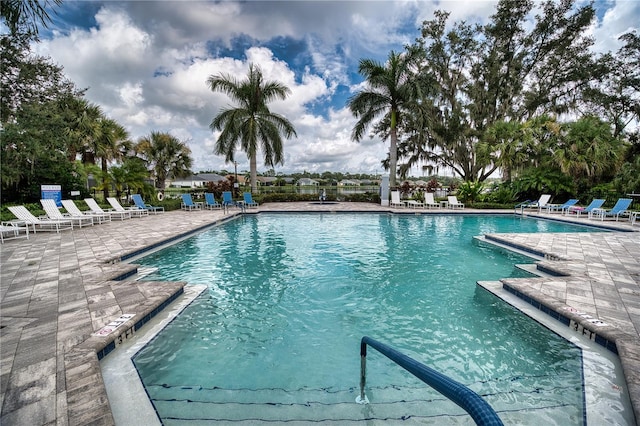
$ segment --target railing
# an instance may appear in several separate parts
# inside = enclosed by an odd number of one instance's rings
[[[366,383],[366,362],[367,344],[424,382],[462,408],[473,418],[477,425],[484,426],[503,426],[502,422],[491,406],[480,396],[465,386],[431,368],[426,366],[386,345],[364,335],[361,341],[361,364],[360,395],[356,401],[360,403],[368,403],[364,390]]]
[[[533,203],[533,201],[528,199],[527,200],[518,204],[514,206],[514,212],[517,212],[518,207],[519,208],[521,212],[521,215],[524,215],[524,208]]]

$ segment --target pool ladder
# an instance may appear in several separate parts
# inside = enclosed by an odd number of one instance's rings
[[[464,385],[425,365],[370,337],[364,336],[361,340],[361,346],[360,350],[361,360],[360,393],[355,402],[365,404],[369,402],[364,391],[366,383],[366,365],[367,345],[372,347],[428,385],[465,410],[479,426],[503,426],[502,422],[493,408],[479,395]]]

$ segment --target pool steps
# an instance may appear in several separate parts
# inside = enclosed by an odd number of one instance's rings
[[[448,425],[474,424],[470,416],[461,408],[424,384],[417,382],[413,384],[401,386],[395,385],[380,387],[373,386],[366,388],[370,403],[366,405],[355,404],[354,400],[359,393],[358,387],[343,389],[328,388],[312,389],[288,389],[278,388],[256,389],[206,389],[196,386],[154,386],[152,402],[162,415],[163,425],[194,424],[222,424],[226,422],[236,425],[299,424],[353,424],[384,425],[400,423],[405,424],[425,424]],[[563,412],[574,402],[563,400],[562,390],[551,386],[556,377],[545,380],[541,386],[539,377],[513,377],[507,386],[504,382],[489,381],[472,385],[494,407],[505,424],[525,424],[538,410],[550,419],[567,419]],[[543,408],[532,410],[529,403],[532,398],[542,401]],[[162,397],[162,390],[166,390],[166,398]]]

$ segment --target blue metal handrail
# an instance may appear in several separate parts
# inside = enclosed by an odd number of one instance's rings
[[[367,344],[430,386],[466,411],[479,426],[500,426],[504,424],[490,405],[479,395],[462,384],[411,358],[386,345],[364,335],[361,341],[361,374],[360,385],[361,389],[358,401],[367,402],[364,390],[366,382],[366,360]]]

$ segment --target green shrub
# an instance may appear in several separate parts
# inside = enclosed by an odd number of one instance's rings
[[[457,195],[463,202],[467,203],[471,203],[476,201],[480,198],[484,185],[482,182],[463,182],[459,187],[457,191]]]
[[[45,212],[42,207],[41,203],[27,203],[25,204],[21,204],[31,212],[36,217],[45,215]],[[8,205],[7,204],[3,204],[0,210],[0,221],[9,221],[17,219],[8,209]],[[13,205],[15,204],[8,204]]]
[[[517,197],[516,193],[513,189],[509,184],[501,184],[496,187],[492,190],[481,197],[483,202],[491,203],[504,204],[508,204],[515,205],[516,203]]]

